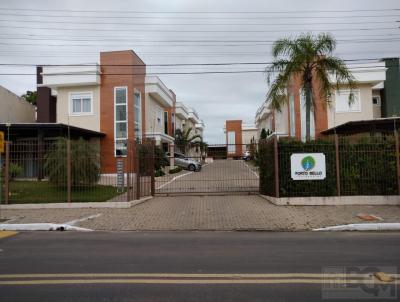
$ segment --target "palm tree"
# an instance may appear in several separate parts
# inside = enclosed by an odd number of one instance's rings
[[[182,131],[181,129],[177,129],[175,132],[175,143],[180,150],[186,154],[191,147],[195,145],[198,141],[196,143],[196,139],[200,139],[202,142],[202,138],[200,134],[191,135],[193,128],[192,129],[191,127],[186,130]]]
[[[272,50],[274,61],[270,67],[266,69],[268,82],[271,86],[267,96],[267,101],[271,101],[271,107],[280,112],[283,104],[287,101],[286,90],[291,79],[296,78],[301,79],[301,87],[305,93],[306,127],[306,140],[310,141],[310,119],[311,111],[315,106],[315,99],[323,99],[329,104],[331,95],[335,89],[339,89],[340,86],[345,85],[350,89],[349,100],[350,105],[354,100],[353,90],[355,86],[355,80],[349,69],[345,65],[344,61],[339,58],[332,55],[336,47],[336,41],[330,34],[322,33],[315,36],[308,34],[302,34],[298,38],[292,39],[285,38],[277,40],[273,45]],[[329,79],[332,75],[335,79],[336,83],[332,84]],[[276,75],[274,82],[271,85],[270,80],[272,75]],[[317,91],[315,86],[316,81],[320,87]]]

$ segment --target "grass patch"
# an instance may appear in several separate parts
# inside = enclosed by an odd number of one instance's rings
[[[52,203],[67,202],[67,192],[66,188],[56,186],[46,181],[14,181],[10,183],[10,194],[9,203],[17,204],[36,203]],[[121,194],[122,193],[117,193],[117,188],[112,186],[97,185],[93,185],[89,187],[82,187],[71,190],[71,202],[103,202],[111,199]]]

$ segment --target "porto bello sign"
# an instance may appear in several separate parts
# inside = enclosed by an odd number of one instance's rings
[[[291,155],[291,178],[294,180],[321,180],[326,178],[326,172],[325,155],[322,153],[295,153]]]

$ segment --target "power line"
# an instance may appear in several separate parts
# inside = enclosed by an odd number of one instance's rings
[[[106,45],[102,43],[98,44],[47,44],[41,43],[43,44],[23,43],[16,43],[0,42],[0,45],[4,45],[27,46],[35,46],[58,47],[62,46],[73,47],[89,47],[91,46],[112,47],[115,45]],[[389,38],[385,39],[370,39],[336,40],[344,44],[348,44],[369,43],[379,43],[383,42],[384,43],[388,43],[400,41],[400,38]],[[257,45],[271,45],[276,41],[266,41],[262,44]],[[217,45],[220,46],[253,46],[251,45],[241,45],[230,44],[226,45]],[[153,45],[139,45],[141,46],[135,44],[136,47],[151,46],[153,47]],[[214,46],[212,45],[191,45],[194,46]],[[170,45],[173,46],[192,46],[190,45]],[[127,43],[124,45],[132,45],[131,43]],[[123,45],[119,45],[120,48]]]
[[[265,73],[267,70],[238,70],[234,71],[208,71],[174,72],[168,72],[146,73],[103,73],[100,75],[114,76],[137,76],[150,75],[148,76],[157,75],[187,75],[210,74],[231,74],[254,73]],[[0,73],[0,75],[8,75],[29,76],[36,76],[36,73]],[[385,68],[385,66],[379,65],[374,66],[361,67],[349,67],[348,70],[355,70],[371,68]],[[55,73],[51,75],[77,76],[75,73]],[[79,73],[79,75],[99,75],[98,73]]]
[[[0,10],[25,11],[57,12],[86,13],[128,13],[151,14],[272,14],[295,13],[336,13],[371,12],[394,11],[400,11],[400,8],[371,9],[361,9],[339,10],[298,10],[294,11],[289,10],[281,11],[148,11],[126,10],[82,10],[60,9],[48,9],[26,8],[8,8],[0,7]]]
[[[389,15],[361,15],[355,16],[356,15],[325,16],[269,16],[257,17],[253,16],[249,17],[195,17],[186,17],[176,16],[166,17],[152,16],[151,19],[169,19],[204,20],[255,20],[260,19],[258,20],[273,19],[282,19],[286,18],[295,19],[341,19],[352,18],[350,19],[359,18],[376,18],[399,17],[399,14],[391,14]],[[84,15],[80,16],[70,15],[47,15],[12,13],[0,13],[0,15],[5,16],[37,17],[44,18],[82,18],[105,19],[147,19],[148,21],[149,16],[102,16]]]
[[[8,35],[1,34],[0,38],[15,40],[21,39],[26,40],[48,40],[55,41],[53,40],[66,41],[127,41],[131,42],[156,43],[246,43],[271,42],[268,40],[263,39],[259,40],[240,40],[236,39],[224,40],[207,39],[195,40],[191,39],[189,40],[185,39],[153,40],[133,39],[129,38],[125,39],[113,36],[112,37],[106,36],[93,35],[89,36],[87,35],[71,36],[49,35],[25,34],[18,34],[18,37],[16,34]],[[357,37],[382,37],[382,34],[358,34]],[[395,34],[385,33],[383,37],[400,37],[400,34]],[[354,35],[350,36],[338,36],[337,39],[353,38],[354,38]],[[275,42],[279,37],[273,39]],[[99,38],[97,39],[91,39],[93,38]]]
[[[139,33],[146,32],[152,32],[157,33],[161,32],[184,33],[257,33],[280,32],[291,32],[298,31],[296,32],[307,31],[303,29],[289,30],[178,30],[174,29],[170,30],[167,29],[159,30],[141,29],[137,31],[130,29],[116,29],[80,28],[73,28],[51,27],[40,27],[20,26],[16,26],[0,25],[0,28],[30,29],[52,30],[71,31],[86,31],[105,32],[103,31],[112,32],[135,32]],[[388,30],[398,30],[400,27],[375,27],[371,28],[352,28],[322,29],[314,30],[314,32],[333,31],[365,31]]]
[[[164,66],[219,66],[242,65],[269,65],[274,63],[272,62],[226,62],[222,63],[175,63],[153,64],[144,64],[149,67]],[[68,66],[108,66],[125,67],[123,66],[130,67],[138,67],[144,65],[136,64],[85,64],[41,64],[42,67],[49,66],[55,66],[59,67]],[[364,59],[344,59],[341,61],[348,62],[355,62],[374,61],[378,61],[383,59],[381,58],[366,58]],[[21,63],[0,63],[0,66],[37,66],[37,64]]]
[[[256,26],[265,25],[272,26],[311,25],[333,25],[337,24],[342,25],[365,24],[386,24],[400,22],[396,20],[386,21],[375,21],[367,20],[359,22],[355,21],[347,22],[323,22],[301,23],[236,23],[176,23],[147,23],[125,22],[90,22],[74,21],[73,20],[74,24],[97,25],[133,25],[156,26],[220,26],[231,26],[235,25],[242,26]],[[41,23],[60,24],[71,24],[71,21],[49,20],[26,20],[4,19],[0,19],[1,22],[33,23],[37,22]]]

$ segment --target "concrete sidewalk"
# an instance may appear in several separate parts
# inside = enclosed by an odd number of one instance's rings
[[[75,226],[96,230],[127,230],[142,231],[149,230],[153,231],[168,230],[245,230],[294,231],[307,230],[334,225],[365,222],[356,217],[360,212],[380,216],[384,222],[400,222],[400,206],[276,206],[256,195],[235,196],[190,196],[158,197],[128,209],[74,209],[8,210],[2,211],[2,217],[12,218],[11,223],[37,223],[42,222],[63,223],[73,220],[82,220]],[[97,218],[85,220],[85,217],[101,214]]]

